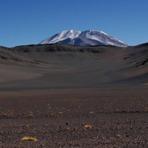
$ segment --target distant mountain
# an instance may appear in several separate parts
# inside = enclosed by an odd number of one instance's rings
[[[122,47],[126,47],[129,46],[125,43],[109,35],[102,31],[89,30],[83,31],[69,30],[65,30],[46,39],[41,42],[40,44],[53,44],[55,43],[60,44],[64,44],[80,46],[90,46],[105,45],[109,45]]]

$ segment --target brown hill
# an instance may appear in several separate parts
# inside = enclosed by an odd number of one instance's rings
[[[75,46],[59,45],[54,44],[50,45],[35,45],[19,46],[9,49],[11,48],[0,47],[0,64],[1,68],[0,73],[0,89],[17,89],[52,88],[80,88],[113,87],[119,86],[142,87],[146,87],[148,80],[148,45],[144,44],[139,46],[123,48],[110,46],[106,46],[84,47]]]

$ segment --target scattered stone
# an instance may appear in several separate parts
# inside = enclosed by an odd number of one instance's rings
[[[123,138],[122,135],[118,134],[115,136],[118,140],[119,139]]]

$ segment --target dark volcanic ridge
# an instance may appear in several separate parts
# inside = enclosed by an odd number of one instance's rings
[[[19,89],[27,88],[25,89],[36,88],[82,88],[112,86],[125,86],[147,87],[148,83],[147,77],[148,75],[148,45],[146,44],[130,47],[123,48],[114,46],[75,46],[70,45],[48,44],[33,45],[19,46],[11,48],[0,47],[0,63],[1,67],[0,74],[0,88],[2,89],[21,88]]]

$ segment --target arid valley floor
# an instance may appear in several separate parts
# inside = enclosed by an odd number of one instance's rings
[[[0,134],[0,148],[38,148],[42,147],[47,148],[131,148],[148,148],[148,59],[148,45],[144,44],[133,47],[121,48],[108,46],[92,47],[77,47],[61,45],[36,45],[22,46],[11,48],[0,47]],[[33,137],[29,140],[23,140],[24,137]]]

